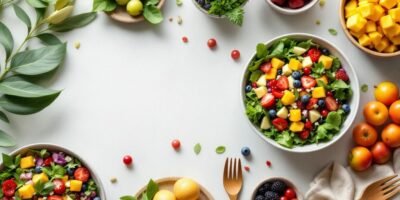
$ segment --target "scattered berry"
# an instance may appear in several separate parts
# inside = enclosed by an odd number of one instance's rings
[[[40,166],[36,166],[34,170],[35,173],[40,174],[42,171],[42,167]]]
[[[17,186],[16,182],[12,179],[7,179],[9,180],[5,180],[2,184],[2,191],[4,196],[7,197],[13,197],[15,193]]]
[[[305,124],[305,128],[310,130],[314,127],[313,126],[311,121],[307,121]]]
[[[54,181],[53,179],[54,190],[53,190],[55,194],[62,195],[66,190],[66,186],[63,180],[59,179],[55,179]],[[83,191],[85,191],[84,189]]]
[[[269,168],[270,167],[272,166],[272,163],[268,160],[267,159],[266,164]]]
[[[255,88],[257,88],[257,83],[253,82],[255,83],[252,83],[252,87]]]
[[[301,73],[299,71],[295,71],[292,73],[292,77],[297,80],[299,80],[301,77]]]
[[[250,167],[248,166],[244,166],[244,170],[248,172],[250,171]]]
[[[322,54],[328,56],[330,55],[330,51],[328,49],[324,48],[322,48],[321,51]]]
[[[344,104],[343,103],[342,108],[345,113],[349,113],[350,111],[350,106],[348,104]]]
[[[184,43],[188,43],[188,39],[185,35],[183,38],[182,36],[182,40]]]
[[[303,0],[289,0],[288,2],[289,8],[296,9],[303,7],[305,5],[305,1]]]
[[[330,91],[328,91],[327,94],[327,96],[332,97],[333,97],[333,93]]]
[[[311,98],[306,107],[307,110],[311,110],[314,109],[317,104],[318,100],[319,99],[313,98]]]
[[[336,73],[336,79],[339,79],[344,81],[348,81],[349,79],[349,78],[346,72],[342,67],[340,70],[339,68],[337,72]]]
[[[303,104],[307,104],[310,100],[310,96],[308,94],[303,96],[302,95],[301,100]]]
[[[281,75],[283,71],[281,70],[283,69],[278,69],[277,72],[278,75]]]
[[[131,165],[133,161],[132,157],[129,155],[125,155],[123,158],[123,163],[126,165]]]
[[[250,151],[249,147],[243,147],[241,150],[242,155],[246,157],[250,155],[251,153],[251,149]]]
[[[176,150],[180,149],[181,144],[179,140],[177,139],[173,140],[171,143],[172,147]]]
[[[324,117],[328,117],[327,116],[329,113],[329,111],[325,109],[321,111],[321,115]]]
[[[310,131],[308,130],[302,130],[304,131],[300,132],[299,136],[302,140],[306,140],[309,136],[310,135]]]
[[[215,48],[217,46],[217,42],[216,39],[212,38],[208,40],[207,44],[209,48]]]
[[[321,57],[321,52],[316,48],[311,48],[307,53],[310,57],[313,62],[318,62],[320,55]]]
[[[281,90],[283,91],[289,88],[289,81],[287,77],[286,76],[282,76],[278,78],[276,83],[276,87]]]
[[[264,196],[262,195],[257,195],[255,199],[256,200],[265,200]]]
[[[325,105],[325,101],[322,99],[318,100],[318,103],[317,103],[320,108],[323,108]]]
[[[237,60],[240,58],[240,51],[238,50],[233,50],[231,53],[231,55],[232,59]]]
[[[309,76],[304,76],[302,77],[301,78],[302,85],[305,89],[309,89],[314,87],[314,85],[315,87],[317,83],[315,79]]]
[[[112,177],[110,180],[111,183],[116,183],[117,182],[117,178],[116,177]]]

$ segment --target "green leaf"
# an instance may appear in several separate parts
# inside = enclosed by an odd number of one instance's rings
[[[234,9],[230,10],[230,11],[225,13],[225,15],[229,21],[236,25],[241,26],[242,26],[244,18],[244,11],[242,7],[237,7]]]
[[[43,47],[39,49],[24,51],[16,54],[13,58],[11,62],[11,67],[13,72],[20,74],[31,76],[42,74],[52,71],[60,65],[64,59],[66,52],[66,44],[60,44],[58,45]]]
[[[339,33],[336,32],[338,31],[332,28],[331,28],[327,30],[329,31],[329,33],[334,36],[335,36]]]
[[[38,85],[36,85],[26,81],[8,81],[6,80],[0,83],[0,93],[6,94],[8,95],[22,97],[31,98],[35,98],[53,95],[59,93],[60,93],[60,91],[49,89],[44,88]]]
[[[368,91],[368,85],[367,84],[363,84],[361,87],[361,91],[365,93],[366,92]]]
[[[313,69],[312,67],[312,71],[314,74],[312,75],[319,77],[323,74],[325,73],[325,68],[323,64],[321,63],[323,62],[318,62],[320,63],[315,63]]]
[[[66,20],[59,24],[54,24],[49,26],[49,29],[56,32],[66,32],[74,29],[83,27],[87,25],[96,19],[97,15],[97,13],[95,12],[88,12],[90,13],[86,13],[78,15],[73,16],[66,19]]]
[[[337,71],[341,66],[341,60],[340,62],[339,58],[335,57],[333,58],[332,71]]]
[[[293,147],[293,138],[291,137],[289,132],[287,131],[286,131],[282,132],[283,133],[277,135],[276,142],[281,145],[286,147],[291,148]]]
[[[13,157],[3,153],[2,156],[2,161],[5,167],[6,166],[7,168],[14,169],[16,167],[14,163],[14,161]]]
[[[297,44],[297,46],[303,48],[307,50],[312,46],[315,44],[311,41],[313,40],[306,40],[308,41],[304,41]]]
[[[258,43],[260,44],[257,44],[256,49],[256,56],[258,59],[265,58],[263,57],[267,56],[268,52],[266,45],[262,43]]]
[[[57,93],[57,94],[49,96],[38,98],[25,98],[6,95],[0,97],[0,106],[7,111],[15,114],[26,115],[36,113],[42,110],[48,106],[58,97],[60,93]]]
[[[194,151],[196,155],[200,154],[202,148],[200,143],[197,143],[194,147]]]
[[[12,35],[10,31],[5,24],[3,24],[0,20],[0,42],[3,46],[5,50],[6,54],[6,58],[7,58],[11,55],[14,45],[14,43]]]
[[[120,200],[137,200],[137,198],[133,196],[125,195],[127,196],[124,196],[120,197]]]
[[[96,12],[103,11],[107,12],[114,11],[117,7],[117,5],[115,1],[113,0],[94,0],[93,3],[93,11]]]
[[[146,193],[147,198],[150,200],[154,198],[155,194],[159,191],[159,187],[157,183],[156,183],[152,180],[150,180],[147,186]]]
[[[177,6],[181,6],[183,3],[183,1],[181,0],[176,0],[176,4]]]
[[[39,39],[44,43],[47,45],[55,45],[62,44],[61,40],[56,36],[50,33],[42,33],[44,34],[37,35],[35,36]]]
[[[339,113],[335,112],[330,112],[327,117],[326,119],[326,123],[332,124],[333,126],[340,127],[342,121],[341,119],[341,115]]]
[[[2,130],[0,130],[0,146],[3,147],[8,147],[15,146],[16,144],[14,138],[13,138],[7,134]]]
[[[158,24],[162,22],[163,21],[163,17],[161,11],[154,5],[149,5],[144,8],[144,10],[143,15],[146,20],[153,24]]]
[[[257,71],[253,71],[251,74],[249,79],[251,82],[255,82],[262,76],[263,72],[259,70],[255,70]]]
[[[36,23],[37,23],[42,20],[43,20],[44,17],[47,9],[46,10],[47,6],[46,8],[35,8],[36,18]]]
[[[48,4],[42,1],[38,0],[27,0],[28,4],[30,4],[32,7],[37,8],[45,8],[49,5]]]
[[[10,122],[6,114],[2,111],[0,111],[0,120],[5,121],[3,122],[9,123]]]
[[[224,146],[218,146],[215,151],[216,151],[217,154],[222,154],[226,151],[226,147]]]
[[[28,33],[30,31],[32,26],[31,21],[28,15],[27,14],[22,8],[15,4],[13,4],[13,7],[15,12],[17,16],[21,21],[25,23],[28,29]]]
[[[146,5],[155,5],[156,6],[158,4],[160,0],[147,0],[145,4]]]

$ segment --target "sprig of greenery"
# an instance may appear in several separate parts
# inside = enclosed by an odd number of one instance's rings
[[[70,16],[73,8],[72,1],[60,5],[58,0],[54,4],[48,3],[54,1],[42,0],[29,0],[25,1],[36,11],[36,20],[32,20],[28,14],[12,0],[1,0],[0,6],[9,5],[11,4],[17,17],[26,25],[27,33],[19,46],[15,48],[14,38],[12,33],[8,27],[2,22],[0,22],[0,45],[5,49],[4,62],[0,64],[0,109],[0,120],[9,124],[9,119],[4,111],[16,114],[23,115],[33,114],[42,110],[48,106],[60,95],[61,91],[49,89],[39,85],[36,82],[46,79],[64,62],[66,52],[66,43],[64,43],[53,33],[57,32],[64,32],[85,26],[93,21],[96,17],[96,13],[90,12],[74,16]],[[15,145],[14,139],[0,129],[0,146],[7,147]],[[44,45],[40,48],[28,50],[27,45],[33,39],[39,39]],[[52,5],[57,9],[49,15],[46,15],[47,11]]]
[[[234,24],[241,26],[243,22],[244,15],[244,11],[242,7],[243,5],[247,0],[226,0],[220,1],[222,0],[217,0],[211,1],[209,0],[207,1],[211,3],[211,7],[207,13],[219,16],[225,16],[230,21]]]

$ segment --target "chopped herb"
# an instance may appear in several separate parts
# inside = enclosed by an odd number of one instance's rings
[[[183,4],[183,0],[176,0],[176,4],[177,6],[181,6]]]
[[[194,147],[194,151],[196,155],[200,154],[202,148],[200,143],[197,143]]]
[[[331,28],[329,29],[328,30],[331,35],[337,36],[335,35],[339,34],[336,32],[338,31],[332,28]]]
[[[322,8],[326,3],[326,0],[320,0],[319,3],[319,4]]]
[[[216,149],[216,153],[218,154],[222,154],[226,151],[226,147],[224,146],[218,146]]]
[[[316,20],[315,24],[316,22],[316,25],[320,25],[321,24],[320,20]]]
[[[367,84],[363,84],[361,87],[361,91],[365,93],[366,92],[368,91],[368,85]]]

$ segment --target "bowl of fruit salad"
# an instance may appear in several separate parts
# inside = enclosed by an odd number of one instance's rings
[[[194,4],[200,11],[209,16],[215,18],[226,18],[231,22],[234,24],[241,26],[243,22],[244,15],[244,11],[243,7],[247,2],[249,0],[228,0],[224,1],[216,0],[192,0]]]
[[[280,13],[289,15],[293,15],[305,12],[306,11],[313,7],[318,1],[319,0],[265,0],[272,8]]]
[[[392,57],[400,55],[399,47],[400,43],[400,3],[396,0],[367,1],[359,0],[341,0],[340,7],[340,14],[339,14],[342,27],[348,39],[357,47],[368,54],[379,57]]]
[[[322,38],[308,34],[299,33],[280,36],[266,43],[257,44],[256,52],[245,69],[242,80],[241,91],[244,109],[251,126],[259,136],[274,146],[292,152],[310,152],[322,149],[334,143],[348,130],[356,115],[359,106],[360,96],[358,79],[353,68],[344,54],[332,44]]]
[[[282,199],[289,200],[302,200],[304,199],[299,191],[292,182],[284,178],[274,177],[275,178],[270,178],[264,181],[258,185],[252,195],[251,200],[278,200]]]
[[[86,200],[105,200],[106,198],[100,179],[98,177],[79,156],[66,148],[51,144],[32,144],[21,148],[13,152],[10,155],[2,154],[2,163],[0,167],[0,183],[2,187],[2,191],[0,195],[2,199],[32,199],[63,200],[85,199]]]

